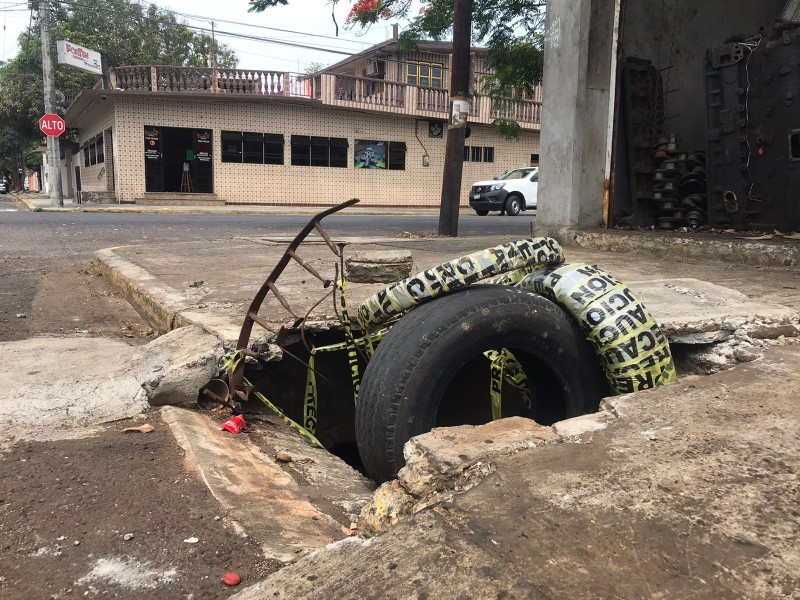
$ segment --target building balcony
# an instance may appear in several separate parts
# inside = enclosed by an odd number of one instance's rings
[[[448,119],[450,97],[448,89],[415,86],[399,82],[328,73],[307,75],[276,71],[159,66],[134,66],[110,69],[109,79],[112,89],[132,92],[222,94],[249,97],[303,98],[331,106],[433,119]],[[493,103],[489,97],[475,96],[471,99],[470,122],[488,124],[497,119],[514,119],[525,129],[539,129],[541,121],[541,101],[504,99]]]

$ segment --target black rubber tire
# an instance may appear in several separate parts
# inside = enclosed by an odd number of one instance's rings
[[[523,199],[517,194],[512,194],[506,199],[505,206],[505,212],[510,216],[516,216],[520,213],[522,205]]]
[[[474,211],[476,212],[478,216],[487,216],[489,212],[488,210],[478,210]]]
[[[608,389],[599,361],[572,317],[550,300],[530,292],[505,286],[477,285],[442,297],[420,306],[404,317],[392,328],[378,346],[363,375],[355,416],[355,433],[360,456],[369,475],[379,483],[393,478],[404,464],[403,446],[411,437],[430,431],[437,423],[440,404],[456,374],[485,350],[505,348],[512,350],[526,371],[535,398],[534,407],[540,413],[527,415],[549,425],[539,414],[550,413],[550,422],[595,411]],[[454,406],[448,395],[447,406]]]

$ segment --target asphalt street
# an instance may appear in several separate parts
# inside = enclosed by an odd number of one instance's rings
[[[74,333],[146,340],[149,326],[89,268],[94,252],[98,249],[115,246],[204,240],[221,246],[237,236],[286,236],[295,234],[310,218],[308,214],[147,214],[33,212],[21,209],[20,205],[2,198],[0,202],[0,341],[25,339],[37,335],[60,335]],[[404,232],[425,236],[435,234],[438,221],[437,215],[344,215],[329,216],[325,221],[326,228],[335,236],[397,236]],[[479,217],[465,211],[460,220],[459,233],[461,237],[495,235],[500,240],[530,236],[532,215]]]

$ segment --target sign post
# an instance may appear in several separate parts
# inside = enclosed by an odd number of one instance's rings
[[[57,138],[65,132],[66,127],[64,119],[57,114],[49,113],[41,117],[39,121],[39,128],[46,136]]]

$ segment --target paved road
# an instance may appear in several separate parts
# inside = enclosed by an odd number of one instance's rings
[[[75,333],[140,338],[150,328],[88,268],[96,249],[119,245],[144,244],[149,242],[209,240],[213,244],[238,236],[292,235],[308,221],[309,215],[141,214],[22,212],[16,203],[0,201],[0,341],[24,339],[33,335]],[[405,231],[420,235],[435,233],[438,220],[435,216],[382,215],[334,215],[324,221],[333,235],[368,235],[395,236]],[[530,233],[532,216],[509,217],[503,216],[478,217],[470,214],[461,217],[459,233],[463,236],[496,235],[501,239],[525,237]]]

